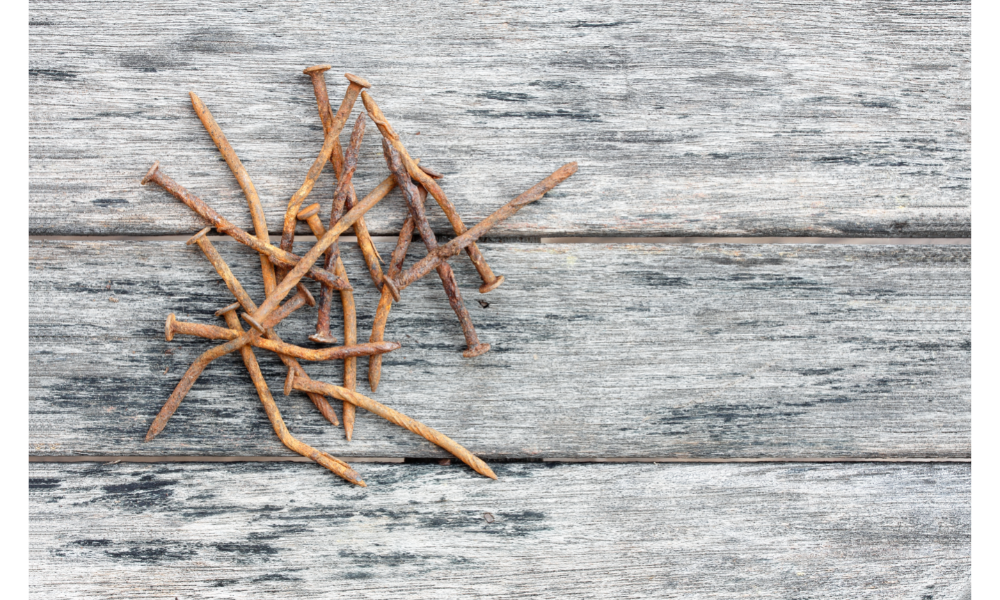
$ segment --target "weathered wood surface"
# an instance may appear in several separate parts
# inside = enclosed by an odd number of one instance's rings
[[[549,245],[483,244],[483,253],[508,282],[486,296],[477,294],[478,277],[464,256],[455,259],[456,275],[480,335],[494,349],[478,359],[462,359],[463,337],[439,282],[431,276],[406,289],[389,318],[386,339],[402,342],[403,348],[385,357],[381,388],[373,395],[367,388],[367,361],[359,361],[359,390],[441,431],[484,457],[790,457],[970,457],[970,246]],[[178,242],[42,242],[30,245],[30,454],[40,455],[290,455],[273,434],[238,355],[225,356],[207,369],[164,431],[153,443],[142,443],[147,427],[191,361],[214,343],[183,336],[164,342],[163,325],[170,311],[183,320],[221,324],[211,313],[232,301],[221,280],[197,249]],[[340,456],[443,456],[435,446],[362,410],[350,445],[299,393],[287,398],[276,394],[291,431],[305,442]],[[378,299],[356,247],[344,246],[345,265],[355,285],[360,338],[366,339]],[[257,255],[232,242],[217,241],[217,247],[255,298],[262,298]],[[285,340],[304,345],[315,324],[315,310],[303,309],[278,328]],[[285,372],[274,355],[256,351],[273,391],[280,391]],[[307,364],[312,377],[339,383],[341,364]]]
[[[515,2],[448,5],[438,3],[228,2],[100,2],[36,0],[30,5],[30,232],[37,234],[159,234],[193,232],[203,226],[189,210],[160,190],[140,188],[138,181],[153,161],[238,223],[250,226],[242,195],[189,105],[187,92],[194,89],[206,101],[247,166],[265,205],[271,229],[278,231],[283,208],[321,146],[321,127],[304,66],[331,62],[330,95],[338,102],[349,70],[371,80],[374,95],[413,153],[446,174],[445,187],[467,222],[475,222],[567,161],[579,160],[580,171],[538,205],[500,227],[497,235],[673,235],[970,236],[970,2],[853,1],[568,3]],[[355,183],[364,192],[387,175],[373,127],[365,142]],[[369,216],[374,233],[396,232],[406,211],[396,193]],[[328,170],[312,196],[329,203],[334,181]],[[436,231],[448,231],[442,215],[433,210]]]
[[[481,478],[462,466],[361,464],[368,489],[354,488],[315,465],[290,463],[201,464],[32,464],[30,470],[30,588],[33,598],[244,598],[294,590],[296,598],[641,598],[961,598],[970,583],[970,464],[712,465],[600,465],[498,464],[498,482]]]

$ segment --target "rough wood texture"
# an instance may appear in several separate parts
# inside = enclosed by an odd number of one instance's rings
[[[714,465],[498,465],[499,481],[484,480],[461,466],[362,464],[368,489],[352,488],[315,465],[278,463],[204,465],[124,464],[30,465],[30,588],[33,598],[240,598],[294,591],[295,598],[738,598],[913,598],[958,600],[968,588],[970,576],[970,464]]]
[[[156,158],[170,174],[246,229],[250,223],[240,190],[189,105],[187,92],[194,89],[210,107],[254,179],[273,229],[321,145],[322,129],[304,66],[329,62],[330,97],[340,99],[347,70],[373,82],[372,92],[414,155],[447,175],[443,183],[467,223],[476,222],[565,162],[579,160],[580,171],[545,200],[497,229],[492,235],[649,235],[970,236],[970,2],[846,1],[561,3],[516,2],[444,5],[427,1],[406,4],[307,2],[100,2],[36,0],[30,6],[30,230],[37,234],[152,234],[194,232],[204,226],[190,211],[158,189],[141,189],[137,182]],[[386,175],[376,135],[364,143],[356,183],[362,193]],[[373,234],[396,232],[406,214],[397,192],[367,218]],[[311,198],[329,203],[334,181],[328,169]],[[436,231],[449,231],[441,212],[431,210]]]
[[[402,342],[404,348],[385,356],[381,387],[372,397],[435,428],[485,457],[970,457],[970,246],[674,245],[595,245],[483,244],[483,253],[508,282],[485,297],[474,292],[479,279],[464,256],[452,261],[478,331],[494,349],[478,359],[462,359],[463,337],[438,281],[427,277],[408,288],[390,316],[385,339]],[[178,242],[33,242],[30,247],[30,453],[37,455],[288,455],[270,428],[238,356],[225,357],[209,367],[161,435],[151,444],[141,442],[147,427],[189,363],[210,344],[196,338],[163,339],[164,318],[173,311],[180,319],[220,324],[211,313],[232,301],[223,283],[198,250]],[[303,395],[277,398],[291,431],[303,441],[339,456],[442,456],[440,449],[361,410],[353,443],[322,419]],[[253,252],[233,242],[215,243],[254,298],[262,298],[258,260]],[[361,333],[369,331],[379,295],[364,277],[353,278]],[[303,308],[278,329],[286,341],[304,344],[314,327],[315,311]],[[279,360],[262,351],[257,353],[272,389],[280,390],[285,376]],[[336,383],[342,375],[340,364],[306,365],[312,377]],[[366,273],[359,251],[343,246],[347,273]],[[359,379],[365,382],[367,364],[361,360]]]

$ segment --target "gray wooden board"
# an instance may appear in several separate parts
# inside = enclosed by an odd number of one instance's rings
[[[270,226],[277,231],[285,205],[321,146],[322,133],[304,66],[330,62],[329,93],[338,103],[345,87],[344,72],[360,74],[375,84],[372,92],[414,155],[447,174],[443,184],[467,222],[475,222],[567,161],[580,161],[580,171],[539,204],[498,228],[497,236],[652,235],[970,236],[971,3],[889,1],[682,2],[442,3],[328,2],[107,2],[38,0],[29,5],[30,232],[37,234],[169,234],[195,231],[203,225],[189,210],[160,190],[140,188],[139,180],[153,161],[242,226],[250,225],[242,195],[190,107],[187,93],[194,89],[206,101],[250,171],[265,204]],[[362,148],[356,187],[364,193],[387,175],[373,126]],[[397,193],[369,215],[372,232],[397,232],[405,213]],[[328,169],[312,196],[329,203],[334,181]],[[440,211],[433,210],[433,226],[448,231]]]
[[[464,256],[452,262],[480,337],[494,348],[477,359],[462,359],[464,340],[435,274],[407,288],[389,318],[386,337],[404,346],[385,357],[381,387],[373,395],[367,387],[367,360],[359,361],[359,390],[431,426],[486,457],[661,457],[692,458],[970,457],[970,246],[691,245],[483,244],[483,253],[507,282],[489,295],[478,295],[476,274]],[[180,335],[170,344],[163,339],[164,318],[172,311],[182,320],[221,324],[211,313],[232,301],[229,292],[198,250],[181,242],[37,241],[30,244],[30,454],[39,455],[290,455],[275,437],[237,354],[211,364],[158,439],[143,444],[144,432],[190,362],[215,343]],[[327,424],[303,395],[281,396],[284,369],[273,354],[256,352],[292,432],[310,444],[340,456],[433,457],[444,453],[415,435],[360,410],[353,442],[345,443],[342,431]],[[360,338],[367,339],[377,298],[355,246],[342,251],[356,290]],[[262,298],[257,255],[232,241],[216,244],[255,298]],[[278,328],[287,341],[308,345],[316,311],[304,308]],[[341,363],[307,364],[313,378],[340,383]]]
[[[971,568],[970,464],[626,465],[498,464],[499,481],[490,481],[461,466],[360,464],[368,488],[353,487],[315,465],[296,463],[219,464],[32,464],[30,468],[30,591],[36,598],[240,598],[292,592],[296,598],[639,598],[892,598],[959,599],[968,588]]]

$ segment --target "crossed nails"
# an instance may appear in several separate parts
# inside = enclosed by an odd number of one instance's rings
[[[374,393],[381,376],[381,355],[399,348],[401,344],[383,339],[392,303],[401,299],[400,292],[433,270],[437,271],[469,347],[462,354],[469,359],[489,351],[490,345],[479,340],[448,260],[465,250],[482,279],[481,294],[497,288],[505,279],[493,273],[475,242],[490,229],[545,194],[578,170],[575,162],[567,164],[471,228],[466,227],[436,179],[442,176],[413,159],[367,90],[371,85],[362,78],[347,73],[348,87],[337,113],[331,109],[324,76],[330,65],[319,65],[303,70],[312,80],[325,140],[302,185],[289,200],[278,246],[272,245],[259,196],[247,172],[205,104],[193,91],[190,95],[193,108],[237,180],[247,200],[255,235],[240,229],[164,173],[156,161],[141,182],[154,182],[184,203],[210,224],[187,241],[189,245],[197,245],[237,301],[216,312],[227,327],[180,321],[170,313],[164,330],[168,342],[178,333],[226,342],[202,353],[186,371],[146,433],[146,442],[160,434],[204,369],[216,359],[238,350],[275,432],[288,448],[314,461],[348,481],[365,486],[358,473],[342,461],[295,439],[287,429],[257,363],[253,348],[274,352],[287,367],[284,395],[295,389],[306,394],[324,417],[336,426],[338,419],[326,398],[341,400],[347,441],[353,436],[355,407],[360,407],[421,436],[455,455],[479,474],[497,479],[487,464],[447,436],[356,391],[357,357],[369,356],[369,384]],[[368,343],[358,343],[353,292],[337,246],[340,235],[352,227],[374,284],[381,295]],[[329,327],[333,290],[339,290],[344,317],[344,345],[310,349],[283,342],[274,328],[303,306],[318,306],[301,279],[307,276],[321,283],[316,333],[308,339],[319,344],[336,344]],[[394,188],[399,186],[409,212],[385,273],[363,216]],[[266,298],[259,305],[254,302],[207,236],[212,228],[259,252]],[[367,117],[375,123],[382,137],[383,151],[391,175],[358,201],[352,182]],[[324,229],[317,204],[302,208],[328,161],[338,178],[329,226]],[[344,360],[344,386],[312,380],[298,361]],[[436,199],[458,237],[439,245],[427,219],[424,204],[428,193]],[[297,221],[305,221],[318,241],[302,256],[291,253]],[[342,151],[338,138],[360,94],[365,109],[354,124],[346,154]],[[414,233],[419,233],[428,254],[404,272],[403,263]],[[244,331],[240,318],[251,326]],[[294,287],[298,292],[285,302]],[[314,266],[323,255],[323,266]]]

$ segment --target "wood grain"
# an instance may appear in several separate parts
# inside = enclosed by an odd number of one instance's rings
[[[477,359],[462,359],[463,337],[439,283],[427,277],[408,288],[390,316],[385,337],[404,346],[386,357],[376,400],[432,426],[483,457],[839,458],[843,457],[966,458],[970,457],[970,246],[677,245],[483,244],[483,254],[508,281],[487,296],[474,293],[479,279],[464,256],[452,261],[480,336],[494,348]],[[30,244],[30,454],[35,455],[289,455],[273,434],[237,355],[225,357],[210,366],[156,441],[143,444],[145,430],[185,369],[212,342],[179,336],[169,343],[163,340],[163,323],[171,311],[183,320],[220,324],[212,312],[232,301],[222,281],[196,249],[179,242],[38,242]],[[276,398],[291,431],[304,442],[339,456],[437,457],[444,453],[421,439],[360,410],[353,442],[321,418],[303,395]],[[357,249],[344,245],[344,264],[355,282],[359,332],[369,332],[379,295],[363,275],[367,270]],[[263,297],[257,255],[234,242],[215,243],[254,299]],[[316,317],[312,309],[302,309],[278,328],[285,341],[306,345]],[[283,386],[284,370],[276,357],[258,352],[263,372],[275,391]],[[340,382],[341,363],[305,365],[312,378]],[[360,361],[359,380],[366,381],[366,361]],[[388,257],[391,243],[379,248]]]
[[[499,481],[481,479],[462,466],[361,464],[369,488],[353,488],[315,465],[287,463],[220,464],[32,464],[30,468],[30,590],[33,598],[242,598],[277,593],[303,598],[679,598],[914,598],[959,599],[969,585],[971,565],[970,464],[714,465],[600,465],[498,464]]]
[[[475,223],[567,161],[579,161],[580,171],[536,206],[498,227],[494,236],[626,235],[731,236],[971,236],[970,3],[892,1],[650,2],[518,2],[461,4],[360,2],[87,2],[80,0],[36,0],[29,5],[30,231],[35,234],[192,234],[204,224],[162,190],[141,188],[137,182],[156,159],[165,171],[245,229],[251,225],[240,190],[190,107],[187,94],[194,89],[208,105],[254,179],[272,230],[322,144],[322,129],[304,66],[330,62],[330,97],[340,98],[348,70],[373,82],[372,93],[414,156],[447,175],[442,183],[467,223]],[[355,185],[364,194],[386,175],[376,135],[363,144]],[[397,192],[367,218],[372,234],[395,233],[407,213]],[[328,207],[335,183],[329,169],[311,196]],[[440,234],[450,229],[436,209],[431,223]]]

